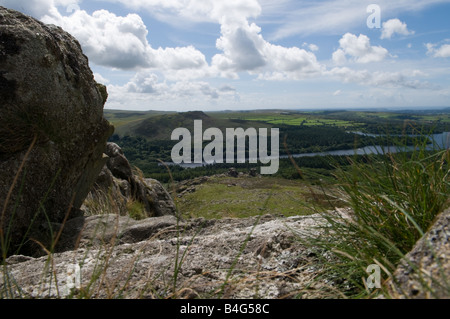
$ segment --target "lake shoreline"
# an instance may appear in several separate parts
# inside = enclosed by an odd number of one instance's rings
[[[290,155],[294,158],[324,156],[341,156],[364,155],[374,154],[395,153],[408,151],[412,151],[415,147],[411,146],[406,146],[402,147],[394,146],[384,146],[376,145],[374,146],[368,146],[356,149],[334,150],[319,152],[295,154]],[[450,149],[450,131],[438,134],[434,134],[430,136],[430,143],[428,149],[431,150],[436,147],[443,149]],[[170,166],[179,166],[185,168],[196,168],[215,164],[209,164],[205,162],[201,163],[177,164],[170,162],[166,162],[163,164]],[[353,132],[351,133],[368,136],[379,137],[384,135],[379,135],[360,132]],[[287,159],[291,157],[288,155],[281,155],[278,159]]]

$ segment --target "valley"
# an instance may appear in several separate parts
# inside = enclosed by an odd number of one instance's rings
[[[278,110],[262,111],[187,112],[183,113],[149,111],[145,112],[105,110],[105,116],[115,127],[115,133],[109,140],[120,145],[131,164],[139,168],[145,176],[157,179],[165,183],[190,179],[202,176],[210,176],[226,172],[232,167],[243,170],[261,167],[261,164],[241,163],[225,164],[205,165],[195,165],[189,169],[178,166],[170,166],[171,173],[161,162],[168,163],[172,162],[171,151],[179,141],[171,141],[171,134],[177,128],[185,128],[191,132],[194,132],[194,120],[201,120],[204,128],[216,128],[223,132],[228,128],[256,129],[265,128],[269,129],[280,128],[280,160],[279,169],[274,176],[286,179],[298,179],[302,178],[288,157],[292,155],[300,155],[294,159],[297,165],[302,168],[303,175],[313,180],[321,180],[333,181],[332,172],[336,165],[347,165],[346,155],[329,157],[311,155],[340,150],[355,150],[359,148],[369,148],[375,145],[414,145],[418,138],[408,137],[408,135],[415,134],[428,136],[434,133],[448,132],[450,128],[450,108],[440,110],[420,111],[399,111],[395,112],[379,111],[285,111]],[[246,154],[248,159],[249,150],[247,145]],[[204,141],[203,147],[209,143]],[[386,136],[371,136],[377,134]],[[270,151],[270,138],[268,147]],[[223,153],[227,151],[224,146]]]

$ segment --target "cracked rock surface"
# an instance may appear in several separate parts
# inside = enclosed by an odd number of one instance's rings
[[[301,294],[307,298],[319,297],[321,289],[314,286],[304,289],[314,276],[315,269],[312,255],[299,241],[296,232],[311,229],[322,220],[317,215],[283,218],[267,215],[259,218],[211,220],[199,219],[179,221],[173,216],[151,218],[141,221],[134,221],[125,217],[107,215],[88,217],[80,227],[85,230],[78,236],[79,248],[73,251],[55,254],[50,257],[33,258],[22,256],[12,256],[7,261],[8,278],[13,285],[8,288],[5,275],[0,280],[0,288],[13,296],[37,298],[63,298],[77,296],[96,298],[118,297],[133,298],[219,298],[288,298]]]

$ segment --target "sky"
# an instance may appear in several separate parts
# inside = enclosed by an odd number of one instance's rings
[[[389,108],[414,107],[429,108],[450,106],[450,0],[330,0],[312,1],[290,0],[31,0],[0,0],[0,5],[23,12],[44,22],[60,26],[78,39],[98,82],[106,84],[110,95],[104,109],[181,111],[200,110],[206,111],[272,109],[310,109]]]

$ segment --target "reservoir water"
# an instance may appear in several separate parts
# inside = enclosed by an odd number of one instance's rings
[[[389,146],[382,146],[376,145],[355,149],[339,150],[323,152],[318,152],[298,154],[292,154],[292,157],[297,158],[304,157],[327,156],[339,156],[362,155],[374,154],[393,153],[408,151],[415,149],[411,146],[407,147]],[[443,132],[445,133],[430,135],[430,143],[428,146],[428,150],[437,149],[450,149],[450,132]],[[207,165],[206,163],[200,164],[193,163],[191,164],[180,164],[179,166],[186,168],[194,168],[203,166]],[[360,133],[362,132],[351,132],[356,134],[370,136],[375,137],[383,135]],[[285,155],[280,157],[281,159],[289,157]],[[165,163],[169,165],[175,165],[172,163]]]
[[[413,150],[415,148],[411,146],[409,147],[387,146],[383,147],[384,146],[369,146],[361,148],[356,149],[340,150],[316,153],[294,154],[293,157],[303,157],[326,156],[337,156],[360,155],[373,154],[392,153],[407,151]],[[430,135],[430,143],[428,147],[429,150],[436,149],[450,149],[450,132],[443,132],[445,133]],[[375,137],[381,136],[383,135],[368,134],[357,132],[352,132],[357,134]],[[280,158],[287,158],[287,156],[280,156]]]

